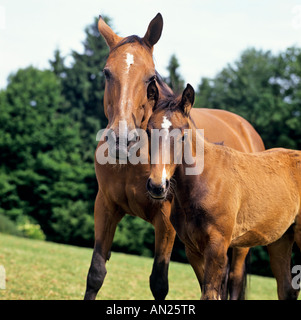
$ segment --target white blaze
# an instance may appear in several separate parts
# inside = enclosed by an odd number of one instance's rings
[[[166,116],[163,116],[163,121],[161,125],[162,128],[167,130],[172,124],[167,118]]]
[[[132,54],[128,53],[127,52],[126,58],[126,62],[127,66],[126,73],[128,73],[132,64],[134,64],[134,56]]]
[[[130,100],[127,100],[128,91],[129,75],[128,75],[131,65],[135,64],[134,63],[134,57],[132,54],[128,53],[127,52],[125,61],[126,65],[125,68],[127,76],[125,79],[122,90],[121,95],[120,115],[121,119],[124,119],[125,115],[126,108],[128,107],[131,102]]]
[[[167,139],[168,131],[169,128],[172,124],[167,118],[166,116],[163,116],[163,120],[161,124],[161,128],[164,129],[165,133],[165,134],[164,138]],[[162,178],[161,182],[163,186],[164,185],[166,184],[166,177],[167,177],[165,165],[165,160],[163,159],[164,166],[163,169],[162,174]]]
[[[162,178],[161,182],[163,186],[166,184],[166,173],[165,164],[162,172]]]

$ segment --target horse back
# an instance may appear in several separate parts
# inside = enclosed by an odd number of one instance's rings
[[[237,115],[228,111],[216,109],[199,109],[195,108],[191,110],[191,117],[195,123],[196,127],[200,129],[204,129],[204,134],[206,139],[211,142],[218,143],[223,143],[224,145],[243,152],[256,152],[265,150],[263,142],[260,136],[248,121]]]

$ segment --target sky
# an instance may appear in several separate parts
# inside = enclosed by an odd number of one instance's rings
[[[200,83],[201,77],[214,77],[222,68],[238,59],[242,51],[249,47],[271,51],[277,53],[292,45],[301,46],[301,0],[163,0],[28,0],[0,0],[0,88],[5,88],[8,75],[30,65],[40,68],[49,68],[48,60],[52,59],[55,49],[59,48],[64,56],[69,55],[72,50],[83,52],[82,43],[85,37],[84,28],[93,22],[94,18],[100,14],[109,16],[112,20],[112,29],[122,37],[134,34],[142,37],[146,32],[148,24],[159,11],[162,15],[164,20],[163,33],[154,50],[154,58],[157,71],[163,76],[167,75],[166,67],[172,54],[176,55],[180,64],[179,70],[185,81],[196,87]]]

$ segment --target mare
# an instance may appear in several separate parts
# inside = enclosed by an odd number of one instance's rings
[[[172,196],[159,203],[150,200],[145,189],[145,184],[149,176],[150,164],[120,164],[121,160],[126,159],[128,150],[136,143],[136,129],[146,129],[148,121],[151,115],[154,100],[147,98],[147,89],[150,82],[155,81],[162,98],[172,96],[173,92],[162,80],[156,71],[153,59],[153,48],[160,38],[163,26],[163,17],[159,14],[150,22],[145,34],[142,38],[137,36],[121,37],[116,34],[100,16],[98,24],[99,33],[104,37],[110,50],[103,72],[106,79],[104,98],[104,109],[108,122],[107,128],[115,135],[117,165],[109,164],[100,164],[97,160],[97,150],[106,143],[105,139],[101,138],[95,153],[95,168],[98,185],[98,191],[95,202],[94,216],[95,224],[95,242],[93,254],[87,278],[85,299],[94,299],[102,285],[106,274],[106,262],[109,258],[111,247],[117,224],[127,214],[139,217],[152,224],[155,230],[155,254],[153,266],[150,278],[150,287],[155,300],[163,300],[168,292],[168,267],[176,233],[170,221],[171,206],[173,201]],[[222,142],[228,146],[244,152],[252,152],[264,150],[264,145],[259,135],[249,123],[238,115],[222,110],[199,109],[191,111],[191,116],[194,120],[198,128],[204,128],[206,132],[206,138],[213,142]],[[233,286],[233,295],[239,296],[241,292],[241,286],[245,259],[248,249],[239,249],[234,255],[230,272]],[[126,128],[129,133],[128,144],[119,144],[119,125],[121,121],[126,124]]]
[[[178,235],[185,245],[189,260],[199,281],[202,292],[202,299],[222,299],[222,281],[225,275],[227,262],[227,252],[229,248],[247,248],[259,245],[275,246],[281,249],[282,236],[285,244],[288,237],[296,241],[297,245],[301,248],[301,151],[278,148],[256,153],[245,153],[206,141],[203,134],[198,131],[191,113],[195,94],[189,83],[181,96],[157,101],[159,94],[154,81],[149,86],[148,90],[157,102],[147,128],[148,136],[153,139],[153,129],[164,131],[157,148],[151,147],[152,158],[151,170],[147,186],[150,196],[157,202],[164,201],[170,194],[171,177],[175,180],[174,193],[174,205],[170,219]],[[188,146],[195,163],[186,161],[184,147]],[[290,283],[289,295],[285,298],[297,298],[298,291],[293,289]],[[272,262],[282,267],[283,263],[280,251]],[[196,166],[201,169],[195,174],[188,170]],[[169,149],[165,143],[169,139]],[[197,151],[199,144],[202,152]],[[158,159],[155,163],[153,159]]]

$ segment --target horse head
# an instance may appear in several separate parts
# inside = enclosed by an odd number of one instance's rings
[[[152,110],[152,105],[147,98],[147,87],[149,83],[156,79],[156,73],[153,58],[153,48],[160,38],[163,26],[163,20],[160,12],[150,23],[143,38],[134,35],[123,38],[119,36],[108,26],[104,20],[100,17],[98,24],[98,28],[100,33],[104,38],[109,47],[110,51],[106,64],[103,71],[106,79],[104,98],[104,108],[105,114],[108,119],[108,128],[113,135],[116,143],[116,158],[126,158],[129,148],[136,142],[137,136],[136,128],[140,128],[145,129]],[[128,137],[126,145],[119,143],[121,132]]]
[[[189,114],[194,102],[194,98],[195,94],[192,86],[188,84],[186,88],[180,96],[169,97],[168,99],[162,99],[154,105],[153,112],[148,122],[147,131],[150,141],[151,165],[151,170],[149,178],[147,182],[147,187],[149,194],[153,199],[160,200],[165,199],[169,190],[170,184],[170,180],[174,174],[177,166],[183,162],[184,151],[183,144],[188,143],[187,133],[187,129],[190,129]],[[153,82],[149,84],[148,92],[156,92],[156,84]],[[148,94],[149,100],[153,96]]]

